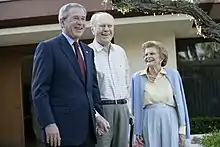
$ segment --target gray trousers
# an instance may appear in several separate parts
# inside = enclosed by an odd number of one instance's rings
[[[129,121],[129,115],[130,117],[129,110],[127,104],[119,104],[115,105],[103,105],[103,106],[105,117],[109,123],[110,125],[110,131],[104,135],[102,136],[97,136],[97,143],[96,147],[127,147],[128,145],[128,139]]]

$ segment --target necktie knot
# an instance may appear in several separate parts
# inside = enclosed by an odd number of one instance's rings
[[[79,46],[77,41],[74,41],[73,46],[74,46],[76,58],[79,59],[79,54],[82,58],[81,52],[80,54]]]
[[[75,42],[74,40],[73,45],[75,48],[79,48],[78,42],[76,40]]]

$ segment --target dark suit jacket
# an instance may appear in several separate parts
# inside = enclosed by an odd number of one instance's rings
[[[94,132],[94,140],[95,138],[95,110],[103,116],[103,110],[101,104],[100,95],[96,75],[96,71],[94,63],[94,55],[93,50],[83,43],[79,42],[84,55],[84,59],[86,71],[86,79],[84,82],[75,54],[70,45],[64,36],[61,33],[59,36],[40,43],[37,47],[34,55],[32,85],[32,98],[39,121],[43,129],[49,124],[56,123],[60,132],[62,145],[77,145],[83,143],[86,139],[89,128],[90,125]]]

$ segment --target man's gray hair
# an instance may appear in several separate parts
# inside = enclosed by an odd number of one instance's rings
[[[60,23],[61,19],[65,19],[64,20],[68,17],[68,11],[72,8],[82,8],[85,12],[86,14],[87,12],[85,8],[85,7],[80,4],[76,3],[69,3],[64,5],[60,8],[59,12],[58,19]]]
[[[92,16],[90,20],[90,26],[94,26],[97,21],[98,16],[103,15],[104,14],[109,16],[113,18],[114,20],[114,17],[110,14],[106,12],[96,12],[98,13],[94,13]]]

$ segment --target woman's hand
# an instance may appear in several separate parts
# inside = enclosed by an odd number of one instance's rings
[[[136,135],[135,138],[135,145],[138,147],[142,147],[144,143],[143,141],[143,137],[140,135]]]
[[[185,135],[183,134],[179,134],[179,147],[185,147]]]

